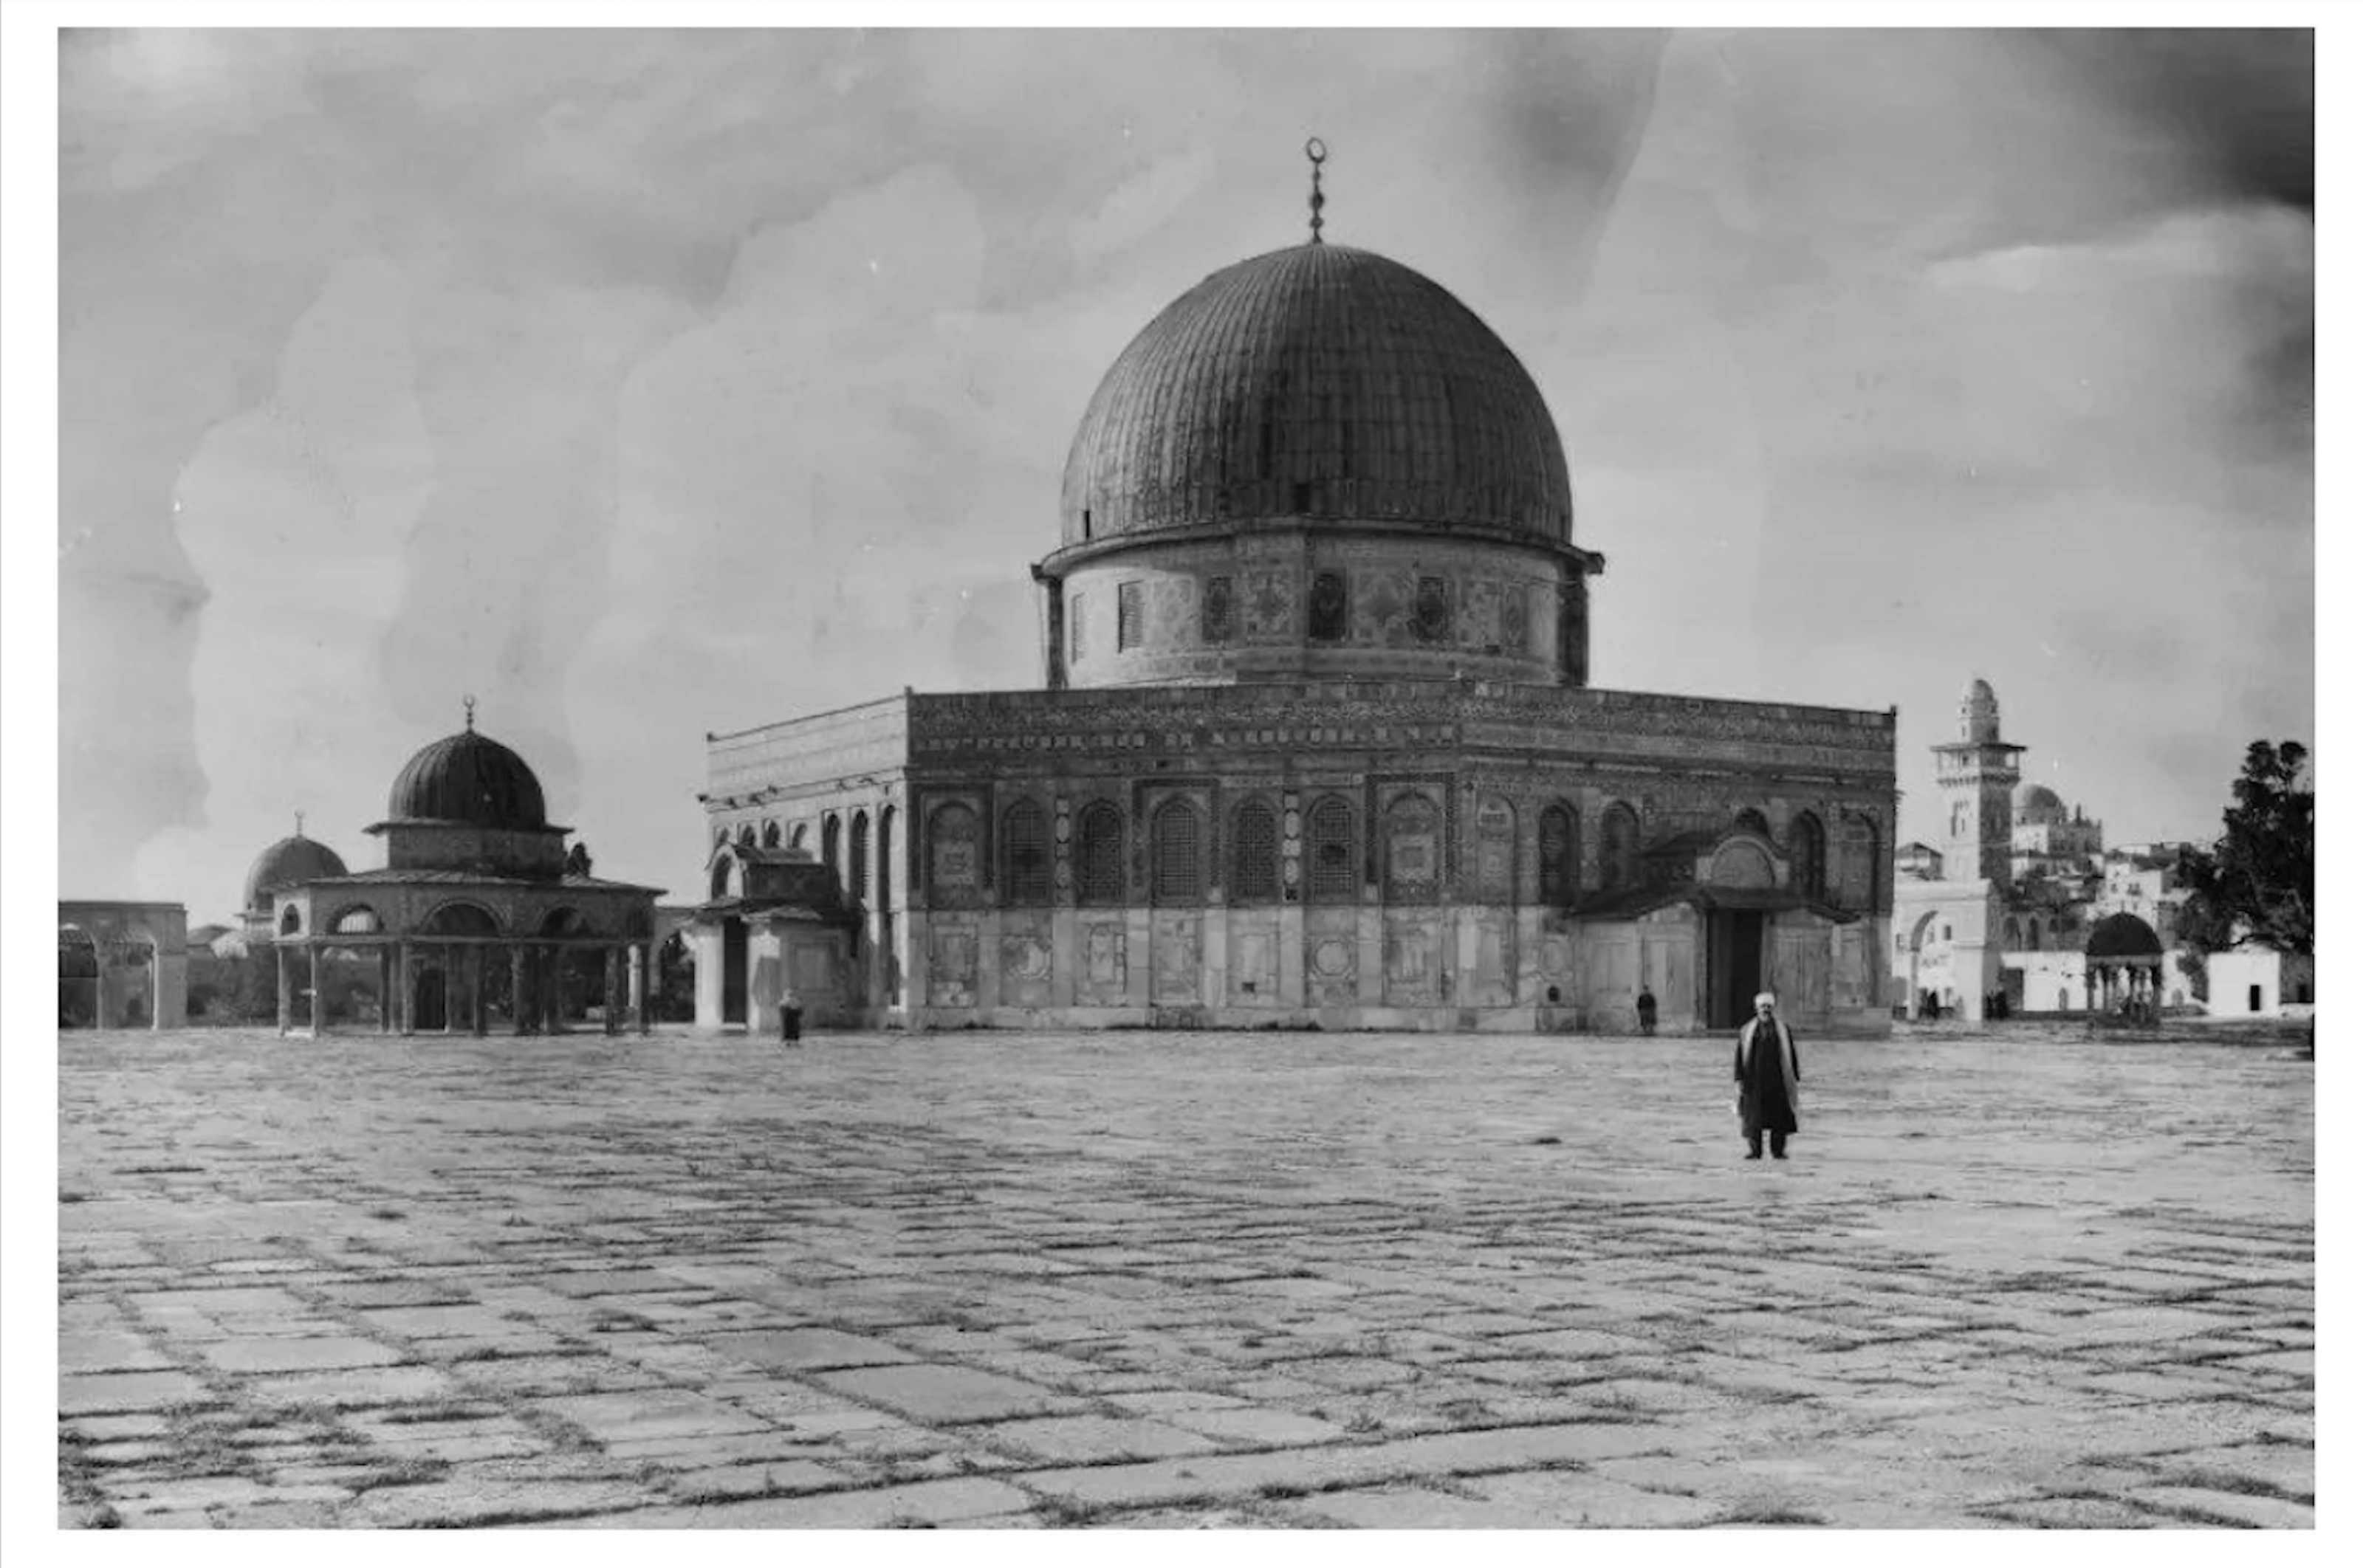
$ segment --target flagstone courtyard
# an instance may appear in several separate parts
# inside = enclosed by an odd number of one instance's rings
[[[68,1034],[60,1041],[61,1520],[77,1526],[1063,1527],[2311,1526],[2313,1521],[2313,1072],[2286,1049],[1936,1032],[1861,1043],[1803,1042],[1803,1130],[1787,1162],[1743,1162],[1723,1040],[1157,1033],[818,1037],[792,1049],[739,1036],[281,1040],[263,1032]]]

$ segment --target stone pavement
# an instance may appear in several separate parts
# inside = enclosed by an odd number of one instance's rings
[[[294,1040],[211,1032],[61,1040],[61,1511],[66,1524],[205,1527],[552,1524],[574,1526],[2312,1526],[2313,1520],[2313,1068],[2257,1047],[1933,1036],[1803,1044],[1805,1129],[1789,1162],[1742,1163],[1720,1040],[1196,1034],[834,1036],[791,1049],[739,1037]]]

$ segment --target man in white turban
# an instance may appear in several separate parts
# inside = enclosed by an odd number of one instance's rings
[[[1786,1159],[1786,1139],[1797,1131],[1799,1072],[1793,1033],[1788,1025],[1775,1017],[1775,997],[1768,991],[1755,997],[1756,1014],[1740,1032],[1735,1056],[1734,1077],[1738,1086],[1738,1113],[1748,1147],[1747,1159],[1761,1159],[1765,1134],[1769,1133],[1773,1158]]]

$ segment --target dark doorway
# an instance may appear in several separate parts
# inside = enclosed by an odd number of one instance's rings
[[[417,970],[413,988],[413,1004],[410,1028],[413,1032],[441,1032],[449,1027],[445,973],[440,966],[426,966]]]
[[[1759,911],[1718,910],[1710,916],[1708,923],[1710,985],[1710,1027],[1735,1030],[1753,1014],[1753,998],[1762,990],[1762,960],[1764,917]]]
[[[748,1021],[747,1006],[749,955],[748,929],[744,920],[727,916],[723,922],[722,950],[722,1016],[724,1023],[743,1025]]]

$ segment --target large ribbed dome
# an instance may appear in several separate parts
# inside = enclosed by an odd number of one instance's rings
[[[249,910],[268,909],[272,892],[318,878],[345,877],[349,869],[334,850],[306,837],[299,832],[267,847],[253,864],[245,880],[242,909]]]
[[[1148,531],[1282,516],[1401,520],[1507,530],[1568,543],[1572,528],[1570,475],[1558,434],[1536,383],[1498,336],[1445,289],[1408,268],[1373,253],[1329,244],[1304,244],[1243,261],[1210,276],[1159,315],[1119,356],[1090,403],[1069,454],[1060,502],[1067,545]]]
[[[532,830],[547,829],[543,792],[535,774],[514,751],[471,728],[431,744],[414,756],[397,777],[391,792],[388,817],[393,823],[449,823],[485,828]]]

